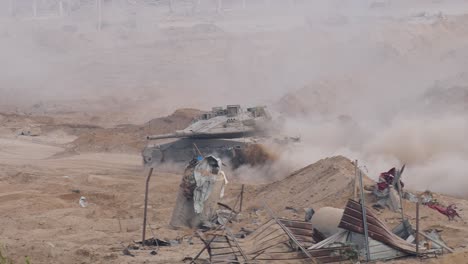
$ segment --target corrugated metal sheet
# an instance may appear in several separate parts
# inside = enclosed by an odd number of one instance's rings
[[[236,240],[238,248],[233,238],[228,235],[213,234],[217,237],[213,241],[208,250],[212,263],[289,263],[287,262],[295,263],[310,260],[303,252],[294,248],[291,239],[281,227],[272,219],[260,227],[246,238]],[[314,230],[311,224],[306,222],[296,221],[281,219],[280,221],[294,236],[299,242],[305,245],[312,245],[316,243],[312,237]],[[326,248],[306,250],[318,263],[333,263],[347,260],[346,254],[340,254],[345,251],[350,250],[350,246],[336,246],[332,248]],[[242,250],[245,254],[247,259],[243,261]],[[207,237],[212,239],[212,236]]]
[[[295,220],[284,219],[280,219],[280,220],[283,224],[284,225],[289,228],[294,235],[300,239],[305,236],[307,240],[304,240],[304,242],[309,242],[314,244],[324,240],[325,238],[326,237],[313,227],[311,223]],[[307,246],[307,244],[306,243],[303,245]]]
[[[369,238],[369,242],[370,260],[386,260],[401,257],[409,255],[405,253],[390,247],[382,243],[371,238]],[[360,249],[360,254],[362,258],[365,258],[366,251],[364,249],[365,242],[364,235],[352,232],[349,232],[348,241],[356,245]]]
[[[393,233],[399,237],[405,240],[406,240],[409,236],[414,234],[412,227],[410,223],[406,218],[405,220],[398,225],[394,228],[392,230]]]
[[[337,235],[324,240],[322,236],[314,229],[311,223],[285,219],[272,219],[257,229],[245,239],[237,239],[231,234],[216,234],[216,238],[210,246],[209,253],[213,263],[286,263],[296,263],[301,260],[316,261],[320,263],[328,263],[345,261],[351,256],[342,253],[354,250],[346,242],[356,245],[359,250],[364,248],[363,226],[361,205],[353,200],[349,200],[339,225],[344,231]],[[412,255],[416,253],[415,245],[407,242],[394,233],[368,209],[367,216],[369,239],[370,260],[391,259],[408,255]],[[403,225],[395,230],[399,235],[408,232],[408,225]],[[303,248],[307,248],[308,255],[301,251],[292,240],[296,240]],[[360,255],[364,254],[365,250],[360,250]]]
[[[416,255],[416,249],[415,245],[405,241],[396,235],[382,222],[374,215],[369,208],[367,211],[367,221],[368,225],[369,237],[375,240],[383,243],[389,246],[394,249],[404,252],[411,255]],[[364,230],[361,205],[355,201],[349,200],[346,207],[341,221],[339,227],[356,233],[363,234]]]

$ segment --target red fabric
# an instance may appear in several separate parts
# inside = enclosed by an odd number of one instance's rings
[[[426,205],[432,209],[436,210],[440,213],[445,215],[450,219],[448,220],[452,220],[456,217],[457,217],[461,218],[456,210],[456,206],[452,204],[447,207],[445,207],[438,204],[430,203]]]
[[[428,208],[429,207],[432,209],[436,210],[442,214],[447,215],[447,209],[445,207],[435,204],[428,204]]]
[[[379,177],[379,182],[377,183],[379,191],[385,190],[389,186],[393,184],[394,179],[396,171],[396,169],[395,168],[391,168],[389,171],[381,173]],[[400,180],[400,183],[402,188],[404,187],[404,183]]]
[[[377,182],[378,190],[381,191],[382,191],[388,188],[389,185],[385,182],[379,182],[378,184]]]

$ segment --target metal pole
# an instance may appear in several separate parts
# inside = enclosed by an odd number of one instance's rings
[[[419,203],[419,198],[418,201],[416,205],[416,239],[415,237],[416,243],[416,254],[418,258],[419,256]]]
[[[197,254],[191,261],[190,264],[196,264],[196,262],[195,262],[201,255],[206,249],[208,249],[217,236],[216,234],[213,234],[213,236],[211,240],[207,243],[206,242],[202,240],[203,241],[205,245],[203,249],[198,253]]]
[[[400,206],[402,218],[402,221],[406,220],[405,219],[403,204],[402,193],[401,194],[402,190],[401,183],[400,181],[401,173],[399,170],[396,170],[396,174],[398,175],[397,184],[398,188],[398,192],[400,201]]]
[[[204,158],[204,156],[198,147],[194,142],[193,145],[195,149],[200,156]]]
[[[452,253],[455,251],[442,243],[439,242],[428,236],[422,232],[419,232],[420,235],[427,239],[432,241],[434,243],[441,247],[442,247],[447,250],[451,253]]]
[[[402,194],[401,177],[403,172],[404,172],[406,165],[405,163],[400,170],[396,170],[394,180],[392,184],[394,188],[398,189],[398,193],[400,201],[400,206],[402,218],[403,223],[405,220],[405,218],[403,204]]]
[[[240,207],[239,212],[242,212],[243,199],[244,189],[244,184],[242,184],[241,192],[240,197]]]
[[[363,187],[362,176],[362,172],[363,171],[359,170],[360,190],[360,201],[362,209],[363,222],[364,230],[365,241],[366,253],[366,261],[369,262],[370,260],[370,256],[369,241],[368,234],[367,217],[365,203]]]
[[[145,245],[146,231],[147,213],[148,195],[149,185],[150,179],[152,175],[153,171],[153,168],[150,168],[150,170],[146,179],[145,193],[144,210],[143,228],[142,239],[142,243],[143,247]]]
[[[354,191],[353,199],[356,200],[357,200],[358,195],[357,192],[357,186],[358,170],[358,160],[355,160],[355,172],[354,183],[353,187],[354,187],[353,193]]]

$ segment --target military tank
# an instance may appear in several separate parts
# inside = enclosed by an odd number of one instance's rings
[[[162,163],[182,163],[186,164],[195,158],[199,158],[210,155],[214,155],[220,158],[225,162],[234,163],[234,167],[240,166],[242,162],[242,155],[247,146],[256,142],[256,138],[267,137],[267,132],[271,131],[272,117],[264,106],[251,107],[243,110],[240,105],[228,105],[226,108],[222,107],[213,107],[211,111],[204,113],[189,126],[183,130],[179,130],[174,133],[148,136],[147,138],[150,142],[172,139],[170,142],[156,143],[151,143],[146,146],[142,152],[144,165],[148,167],[154,167]]]

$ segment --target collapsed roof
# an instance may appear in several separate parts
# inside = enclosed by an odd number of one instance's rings
[[[297,263],[301,261],[306,261],[314,263],[331,263],[349,260],[357,260],[366,256],[363,217],[361,204],[350,199],[345,208],[339,226],[342,230],[327,238],[310,223],[296,220],[279,219],[270,210],[270,220],[265,223],[244,239],[238,239],[227,226],[223,232],[213,233],[203,239],[209,254],[211,263],[227,263],[231,262],[246,263]],[[393,230],[389,228],[373,214],[371,210],[367,210],[366,216],[369,233],[369,261],[385,260],[408,256],[424,255],[431,253],[440,253],[440,247],[449,248],[440,240],[436,241],[437,245],[432,249],[420,248],[418,253],[413,235],[414,231],[406,220]],[[434,239],[424,236],[433,241]]]

